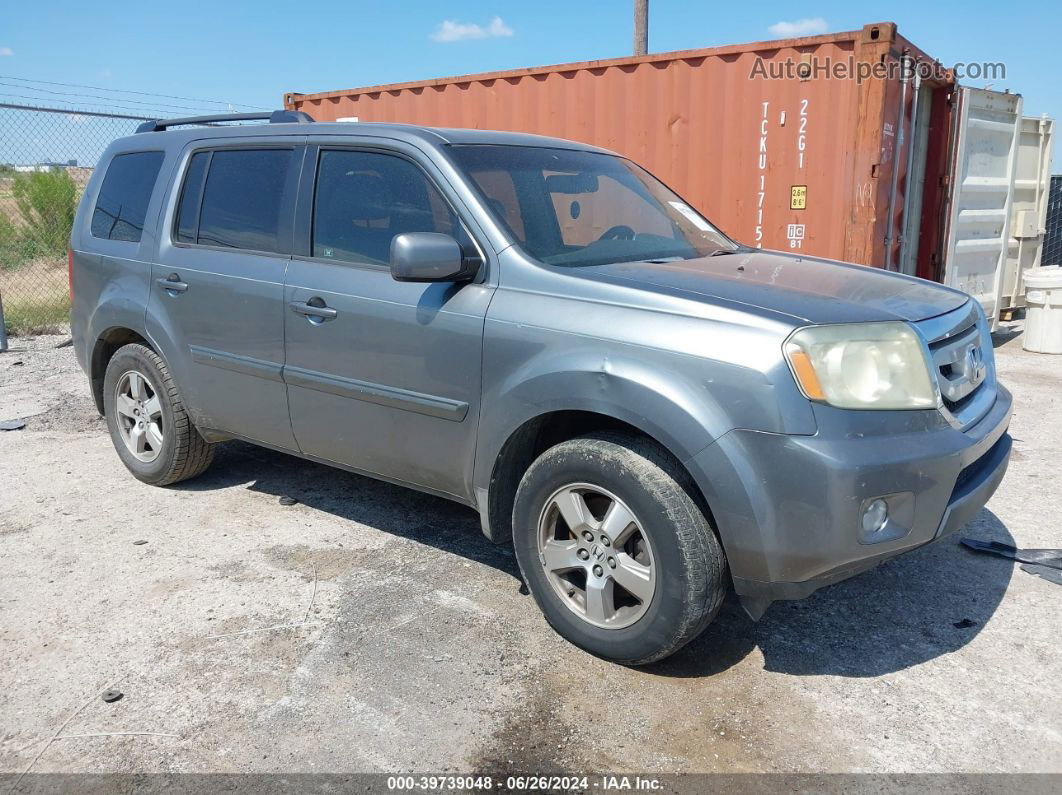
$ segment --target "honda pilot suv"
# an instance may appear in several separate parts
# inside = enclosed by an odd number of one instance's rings
[[[1009,463],[1011,396],[996,380],[991,339],[982,308],[963,293],[882,270],[738,245],[655,177],[621,156],[583,144],[522,134],[367,123],[314,123],[302,113],[277,111],[253,125],[206,117],[152,122],[107,148],[81,200],[71,238],[72,321],[76,353],[121,460],[136,478],[159,487],[196,476],[209,467],[215,443],[234,438],[455,500],[476,509],[488,538],[513,545],[526,584],[551,625],[566,639],[599,656],[634,666],[661,659],[689,642],[713,619],[730,584],[754,619],[774,600],[796,598],[953,532],[971,518],[995,491]]]

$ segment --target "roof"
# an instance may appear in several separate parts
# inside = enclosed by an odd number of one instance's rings
[[[138,133],[122,139],[125,149],[138,150],[158,148],[160,144],[183,146],[192,141],[207,140],[222,140],[228,138],[306,136],[383,137],[433,147],[444,145],[478,144],[535,146],[603,152],[607,150],[570,140],[524,133],[454,128],[439,128],[407,124],[364,122],[322,122],[318,123],[293,123],[199,126],[190,126],[159,131]]]

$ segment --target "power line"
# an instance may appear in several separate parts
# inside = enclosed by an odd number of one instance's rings
[[[54,81],[39,80],[8,75],[0,75],[1,79],[16,80],[25,82],[59,86],[69,88],[84,88],[112,93],[127,94],[194,102],[223,105],[230,105],[234,107],[243,107],[255,110],[271,110],[267,108],[243,103],[234,103],[221,100],[214,100],[140,91],[102,87],[83,84],[77,84]]]
[[[173,112],[155,108],[131,107],[119,104],[111,103],[88,103],[96,107],[102,107],[136,112],[142,114],[150,114],[154,115],[159,114],[165,116]],[[33,102],[40,102],[41,97],[9,93],[5,92],[0,92],[0,96],[29,100]],[[50,102],[57,104],[73,105],[69,109],[70,113],[75,114],[83,107],[67,100],[54,99]]]
[[[153,108],[133,107],[115,103],[101,103],[97,102],[83,103],[77,103],[66,100],[52,99],[48,101],[54,104],[68,105],[71,113],[76,113],[80,110],[87,107],[95,108],[116,109],[134,112],[141,114],[146,118],[149,116],[153,117],[164,116],[173,112],[165,109]],[[0,92],[0,96],[30,101],[36,103],[41,103],[42,97],[2,92]]]
[[[38,106],[31,106],[0,102],[0,109],[22,111],[28,111],[88,117],[99,117],[111,119],[115,118],[140,121],[149,120],[144,117],[86,110],[82,109],[67,109]]]
[[[56,96],[68,96],[89,99],[101,99],[109,102],[115,99],[125,102],[143,106],[166,108],[170,110],[188,110],[201,112],[205,110],[202,106],[196,107],[184,105],[176,105],[158,102],[149,102],[123,97],[114,98],[95,94],[86,94],[79,92],[59,91],[0,81],[0,85],[40,93]]]

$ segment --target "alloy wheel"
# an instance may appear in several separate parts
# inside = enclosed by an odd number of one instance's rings
[[[139,460],[145,462],[155,461],[161,451],[164,439],[163,415],[160,400],[149,381],[140,373],[134,370],[124,373],[117,383],[115,397],[116,422],[120,435],[128,450]]]
[[[539,520],[538,534],[539,560],[553,589],[569,609],[585,621],[601,628],[618,629],[629,626],[641,618],[649,608],[657,585],[657,575],[650,539],[641,522],[619,497],[598,486],[578,482],[559,489],[547,500]]]

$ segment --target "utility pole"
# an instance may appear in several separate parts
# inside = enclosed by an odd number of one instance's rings
[[[633,47],[635,56],[643,55],[647,54],[648,46],[648,0],[634,0],[634,26]]]

